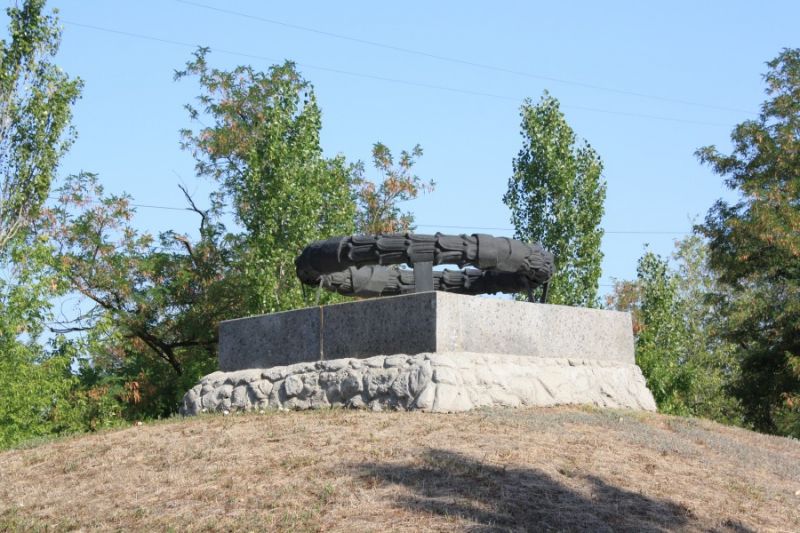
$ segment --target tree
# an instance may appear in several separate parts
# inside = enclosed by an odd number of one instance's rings
[[[555,255],[555,272],[549,286],[549,301],[556,304],[595,306],[598,302],[598,284],[601,271],[602,254],[600,247],[603,234],[600,224],[604,209],[606,186],[601,177],[603,165],[597,152],[585,141],[578,143],[574,132],[567,123],[556,99],[545,92],[539,103],[535,105],[528,99],[521,107],[523,146],[513,163],[513,173],[502,201],[510,208],[516,238],[531,242],[538,241]]]
[[[232,237],[217,220],[218,212],[199,209],[187,194],[188,206],[200,217],[199,238],[194,241],[187,236],[170,231],[162,232],[157,239],[136,230],[132,223],[134,212],[126,195],[106,195],[95,175],[85,173],[69,177],[59,192],[59,204],[50,211],[47,224],[54,246],[54,267],[67,281],[71,290],[76,291],[90,302],[82,314],[63,323],[59,332],[84,331],[83,355],[91,361],[90,377],[93,385],[106,386],[124,403],[127,417],[166,416],[174,412],[183,393],[203,375],[216,369],[217,330],[219,321],[243,316],[243,295],[247,288],[237,270]]]
[[[9,446],[28,438],[77,429],[85,422],[82,407],[87,399],[71,372],[72,347],[66,339],[55,337],[45,346],[40,340],[51,315],[51,299],[61,293],[63,286],[48,267],[53,251],[46,239],[36,231],[41,208],[48,196],[60,160],[75,136],[70,127],[71,107],[79,95],[82,83],[77,79],[71,79],[51,62],[60,44],[60,32],[55,14],[44,13],[44,0],[26,0],[21,6],[8,8],[9,40],[0,41],[0,267],[4,275],[0,283],[0,426],[0,447]]]
[[[687,406],[691,414],[728,424],[745,425],[740,403],[731,393],[731,387],[739,375],[739,365],[735,355],[736,347],[722,335],[725,319],[716,303],[717,295],[727,291],[716,272],[710,267],[708,243],[698,235],[691,235],[677,242],[673,258],[676,263],[674,273],[681,316],[686,334],[687,365],[691,374],[691,389],[687,399]]]
[[[639,261],[637,268],[637,276],[640,291],[639,314],[640,330],[636,337],[636,362],[641,368],[660,410],[664,412],[679,414],[690,414],[686,399],[691,389],[691,373],[687,364],[687,336],[681,313],[675,277],[670,273],[667,261],[648,251]]]
[[[730,424],[742,425],[741,410],[737,400],[731,396],[729,388],[738,371],[731,344],[720,338],[719,331],[722,319],[711,297],[718,288],[719,283],[715,274],[708,266],[706,245],[700,237],[692,235],[676,243],[676,250],[672,257],[676,264],[673,269],[668,261],[648,251],[639,261],[636,280],[616,282],[614,292],[608,299],[608,306],[614,309],[632,312],[637,364],[641,367],[661,411],[675,414],[699,416]]]
[[[710,262],[729,291],[718,294],[718,304],[727,320],[724,330],[725,338],[736,345],[742,373],[734,386],[734,394],[742,401],[747,421],[763,431],[800,436],[800,273],[800,49],[785,49],[768,64],[769,69],[764,77],[768,98],[762,105],[758,118],[736,125],[731,135],[733,150],[729,155],[721,154],[715,146],[702,147],[696,154],[701,162],[709,165],[740,198],[734,203],[718,200],[708,213],[704,224],[698,228],[710,240]]]
[[[184,146],[195,154],[199,173],[216,179],[220,188],[210,196],[210,208],[201,210],[184,189],[189,209],[200,217],[199,239],[167,230],[156,237],[138,231],[133,222],[135,213],[127,195],[106,194],[96,175],[85,173],[69,177],[60,190],[57,207],[47,211],[45,224],[55,248],[54,266],[71,288],[89,301],[82,314],[62,322],[59,332],[81,332],[81,352],[85,361],[80,375],[83,385],[102,389],[122,407],[126,418],[166,416],[174,413],[184,392],[203,375],[217,369],[218,322],[256,313],[297,307],[313,300],[302,293],[295,275],[294,260],[306,241],[354,231],[356,167],[345,164],[343,157],[324,159],[319,146],[319,113],[309,84],[300,78],[290,63],[274,67],[266,74],[242,66],[230,72],[208,69],[203,49],[179,76],[198,75],[203,91],[199,99],[214,123],[198,132],[184,131]],[[387,180],[403,181],[400,187],[416,186],[417,178],[407,173],[417,155],[404,154],[398,171],[392,164],[390,152],[384,147],[381,153]],[[407,190],[388,199],[383,221],[398,213],[396,199],[413,193]],[[232,233],[220,221],[230,206],[241,231]],[[189,106],[191,116],[199,118],[201,112]],[[367,182],[359,175],[359,187]]]
[[[10,240],[34,221],[49,192],[60,158],[72,142],[73,134],[70,128],[71,106],[79,96],[82,83],[79,79],[71,79],[51,62],[59,47],[61,35],[55,16],[43,13],[44,0],[26,0],[21,7],[8,8],[10,43],[0,40],[0,181],[0,250],[5,249]]]
[[[43,274],[42,264],[47,260],[48,248],[35,241],[23,249],[19,246],[11,252],[11,259],[15,261],[11,281],[0,280],[0,380],[0,388],[3,398],[0,402],[0,449],[35,436],[43,436],[57,431],[55,411],[67,402],[72,385],[69,381],[69,358],[51,357],[38,341],[48,317],[48,299],[52,293],[50,285],[54,280]]]
[[[378,170],[380,179],[377,184],[365,178],[363,164],[356,164],[356,178],[354,183],[358,205],[356,216],[356,228],[358,232],[364,234],[401,233],[413,230],[413,215],[409,212],[402,212],[397,203],[415,199],[422,192],[431,192],[435,185],[433,181],[424,182],[410,171],[418,158],[422,156],[422,148],[417,144],[410,152],[402,151],[399,160],[396,164],[389,148],[381,143],[375,143],[372,153],[374,167]]]
[[[228,72],[209,68],[206,61],[207,49],[200,49],[193,60],[176,77],[196,76],[202,92],[198,100],[200,107],[186,106],[192,119],[207,118],[212,123],[196,132],[187,129],[183,132],[184,146],[194,154],[198,174],[216,179],[220,184],[219,201],[230,203],[237,222],[245,229],[239,238],[242,273],[248,290],[244,295],[247,312],[251,314],[280,311],[307,305],[314,300],[306,298],[294,273],[294,259],[310,241],[353,232],[356,207],[352,189],[354,169],[340,156],[330,159],[323,156],[319,139],[321,116],[311,84],[302,78],[292,62],[272,66],[265,74],[245,65]]]

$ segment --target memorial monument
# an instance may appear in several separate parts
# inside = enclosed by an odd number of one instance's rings
[[[655,402],[634,359],[631,319],[629,313],[545,304],[548,284],[553,272],[553,256],[539,245],[482,234],[453,236],[447,235],[392,234],[388,235],[338,237],[309,244],[295,261],[299,280],[315,290],[331,290],[360,300],[226,321],[220,324],[219,357],[220,370],[205,377],[185,395],[181,412],[188,415],[206,411],[278,408],[299,409],[338,406],[454,412],[489,406],[584,404],[655,411]],[[499,292],[528,294],[528,302],[482,298],[474,295]],[[433,270],[434,265],[454,264],[459,270]]]

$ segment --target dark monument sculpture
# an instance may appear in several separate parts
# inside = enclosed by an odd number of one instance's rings
[[[297,275],[301,282],[307,285],[324,288],[346,296],[375,297],[438,290],[463,294],[506,293],[527,292],[529,299],[533,302],[533,289],[543,287],[541,302],[546,298],[547,286],[553,271],[553,255],[538,244],[529,244],[513,239],[482,234],[464,235],[428,235],[405,233],[407,234],[359,235],[332,238],[314,242],[307,246],[295,260]],[[454,264],[461,268],[472,266],[463,270],[432,271],[432,266],[442,264]],[[414,270],[400,269],[395,265],[410,264]]]
[[[404,234],[343,236],[311,243],[296,259],[297,274],[303,284],[328,289],[345,295],[369,297],[415,293],[388,299],[375,298],[342,305],[328,305],[223,321],[219,327],[219,372],[211,373],[185,394],[181,413],[187,416],[212,411],[345,407],[456,412],[495,406],[549,406],[578,403],[656,411],[656,404],[635,361],[631,319],[629,313],[555,305],[532,305],[514,301],[473,298],[467,295],[489,292],[522,292],[540,288],[545,295],[553,270],[553,255],[539,245],[491,235],[420,235]],[[453,264],[464,270],[433,271],[433,265]]]

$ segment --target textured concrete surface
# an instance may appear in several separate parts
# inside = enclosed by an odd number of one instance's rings
[[[340,406],[344,407],[455,412],[490,406],[550,406],[562,404],[592,404],[605,407],[655,411],[655,404],[639,368],[635,365],[611,361],[582,360],[482,353],[457,352],[409,355],[376,356],[364,359],[347,358],[233,372],[215,372],[205,377],[184,396],[181,412],[185,415],[195,415],[202,412],[265,409],[308,409]]]
[[[436,352],[462,351],[513,354],[540,357],[570,358],[634,363],[633,338],[630,315],[622,312],[484,298],[445,294],[437,294],[436,305]]]
[[[351,302],[223,322],[220,326],[220,369],[227,371],[350,357],[364,358],[384,354],[462,351],[488,353],[502,353],[547,358],[567,358],[634,363],[633,341],[629,314],[611,311],[529,303],[434,292]]]
[[[434,291],[420,294],[355,301],[322,307],[323,317],[322,340],[324,359],[335,359],[349,357],[365,357],[382,354],[406,353],[411,354],[436,351],[436,325],[438,317],[437,307],[438,299]]]
[[[219,354],[219,364],[222,371],[230,371],[248,368],[266,368],[274,366],[291,364],[300,361],[312,361],[321,359],[320,333],[321,325],[321,308],[308,308],[297,310],[227,321],[220,323]]]

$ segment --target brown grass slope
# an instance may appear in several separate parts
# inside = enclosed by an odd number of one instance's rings
[[[437,530],[503,531],[512,530],[661,531],[800,531],[800,443],[698,420],[639,413],[581,408],[489,410],[453,415],[338,410],[200,417],[77,437],[0,454],[0,530],[163,530],[412,531]]]

